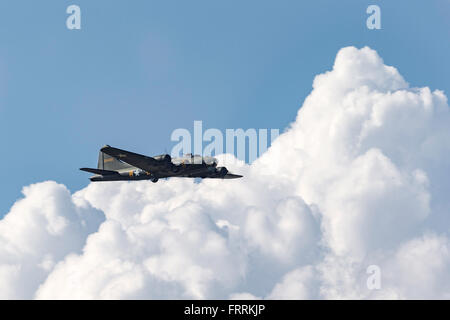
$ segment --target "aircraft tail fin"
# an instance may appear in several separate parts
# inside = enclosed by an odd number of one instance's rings
[[[132,166],[109,155],[100,151],[99,154],[98,160],[98,164],[97,168],[101,170],[110,170],[114,171],[122,169],[124,169],[132,167]]]

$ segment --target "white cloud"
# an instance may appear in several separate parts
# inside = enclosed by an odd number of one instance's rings
[[[318,291],[319,285],[315,269],[311,266],[305,266],[294,270],[288,273],[282,278],[280,283],[276,284],[274,288],[267,298],[272,299],[283,300],[290,299],[292,300],[297,299],[316,299],[318,296]]]
[[[401,245],[395,254],[392,260],[387,260],[384,266],[387,290],[391,292],[395,292],[400,298],[419,299],[424,297],[435,299],[450,299],[450,275],[449,271],[450,259],[450,242],[447,235],[425,234],[425,235],[412,239]]]
[[[0,222],[0,298],[4,299],[11,298],[32,298],[37,289],[52,270],[54,265],[70,253],[79,253],[84,245],[88,234],[94,232],[104,219],[102,212],[93,209],[88,202],[82,199],[73,199],[69,192],[65,187],[54,182],[44,182],[23,188],[24,198],[16,202],[9,212]]]
[[[48,182],[25,188],[25,198],[17,203],[0,223],[1,236],[0,269],[1,296],[8,298],[85,298],[89,299],[130,298],[260,298],[283,299],[354,298],[449,298],[448,276],[450,268],[448,228],[450,203],[446,194],[449,188],[450,114],[445,94],[425,88],[411,88],[394,67],[386,66],[376,52],[368,48],[359,49],[348,47],[339,51],[333,69],[315,78],[313,88],[289,129],[276,140],[266,153],[249,166],[224,155],[219,157],[232,171],[245,174],[243,179],[226,181],[205,180],[198,184],[186,179],[151,182],[117,183],[94,183],[71,196],[63,186]],[[381,290],[369,290],[366,285],[368,266],[376,264],[381,270]],[[100,227],[103,212],[106,218]]]

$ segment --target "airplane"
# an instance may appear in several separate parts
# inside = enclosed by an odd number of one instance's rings
[[[217,167],[218,161],[215,157],[202,157],[198,155],[187,154],[182,157],[172,158],[169,154],[164,154],[152,157],[138,154],[106,145],[100,149],[97,168],[80,168],[80,170],[95,174],[89,179],[94,182],[103,181],[125,181],[150,180],[155,183],[161,178],[177,177],[200,178],[209,178],[232,179],[244,177],[240,175],[229,173],[226,167]]]

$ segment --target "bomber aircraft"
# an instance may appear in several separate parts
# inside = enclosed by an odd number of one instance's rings
[[[167,154],[160,155],[152,157],[142,155],[106,145],[100,149],[97,168],[81,168],[80,170],[95,174],[89,179],[92,181],[123,181],[150,180],[155,183],[161,178],[177,177],[200,178],[213,178],[228,179],[241,178],[241,175],[233,174],[229,173],[226,167],[217,167],[218,162],[216,158],[212,157],[202,157],[198,155],[187,154],[182,157],[173,158]]]

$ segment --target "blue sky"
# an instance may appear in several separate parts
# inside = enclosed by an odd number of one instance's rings
[[[298,109],[309,92],[315,75],[330,69],[337,51],[344,46],[370,46],[382,56],[386,64],[395,66],[412,86],[427,86],[449,93],[450,55],[450,0],[422,1],[233,1],[30,1],[17,0],[0,2],[0,217],[19,198],[22,186],[50,179],[64,184],[73,192],[88,185],[88,175],[77,169],[84,166],[95,167],[98,149],[107,144],[149,154],[159,154],[174,147],[169,135],[176,128],[192,128],[194,120],[202,120],[204,128],[284,128],[293,121]],[[366,7],[376,3],[381,7],[382,30],[367,30],[366,25]],[[82,15],[81,30],[67,30],[66,25],[66,8],[72,4],[80,5]]]

